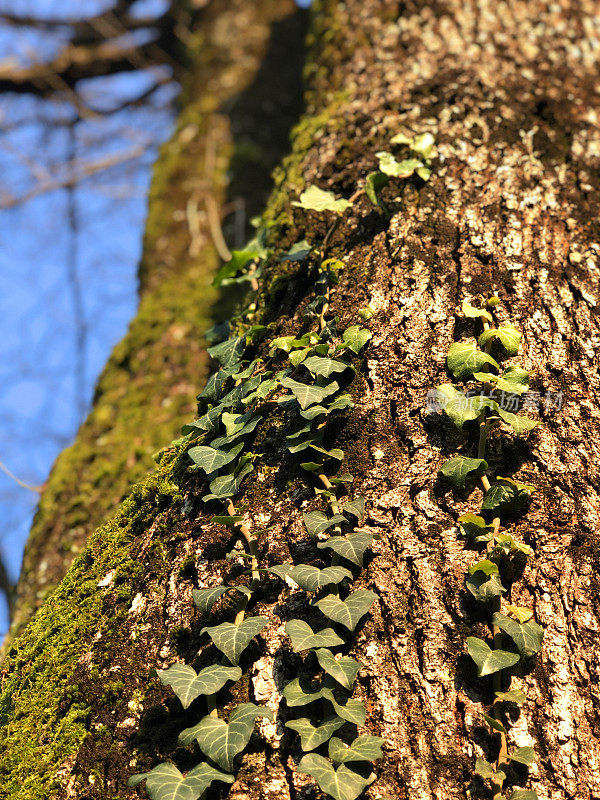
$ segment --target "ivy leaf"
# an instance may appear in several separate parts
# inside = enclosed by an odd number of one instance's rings
[[[504,349],[507,356],[515,356],[518,352],[521,337],[521,333],[513,326],[504,326],[498,328],[485,330],[479,337],[478,342],[481,347],[485,347],[490,341],[499,341]]]
[[[244,520],[243,515],[214,515],[209,521],[211,523],[220,524],[234,527]]]
[[[357,354],[372,337],[372,332],[365,328],[361,328],[358,324],[347,328],[342,335],[342,339],[345,346]]]
[[[460,489],[464,489],[468,478],[478,478],[482,476],[488,468],[488,464],[484,459],[476,458],[469,458],[462,456],[456,456],[445,462],[439,470],[439,474],[446,478],[452,485]]]
[[[231,367],[239,361],[245,351],[246,343],[245,336],[229,339],[219,344],[213,346],[207,349],[208,354],[217,361],[224,367]]]
[[[466,587],[471,594],[481,603],[487,603],[506,592],[501,582],[498,574],[487,575],[483,572],[477,570],[473,575],[469,575],[465,582]]]
[[[223,499],[231,497],[237,493],[243,480],[254,468],[253,464],[247,463],[241,467],[240,472],[217,477],[210,484],[211,493],[203,496],[203,501],[214,499]]]
[[[496,549],[502,551],[507,552],[518,551],[528,555],[532,554],[533,551],[531,547],[516,540],[509,534],[502,533],[497,535],[495,541]]]
[[[508,612],[516,617],[518,621],[522,623],[527,621],[533,616],[533,612],[529,609],[517,606],[511,604],[507,604],[505,608]]]
[[[292,262],[305,260],[312,251],[312,247],[305,238],[295,244],[287,251],[279,256],[277,260],[281,262],[284,261],[290,261]]]
[[[484,759],[477,757],[475,765],[475,773],[485,779],[497,781],[501,783],[506,779],[506,774],[500,770],[496,771],[491,764]]]
[[[526,700],[526,695],[522,691],[515,689],[505,692],[499,691],[495,692],[495,696],[500,700],[506,702],[511,702],[515,703],[519,705],[523,704]]]
[[[256,250],[244,249],[246,250],[234,250],[230,260],[223,264],[218,271],[212,285],[218,287],[228,282],[237,275],[237,273],[244,269],[248,263],[260,257],[260,253]]]
[[[207,632],[215,645],[234,665],[238,664],[239,658],[252,639],[263,629],[268,622],[266,618],[259,616],[245,618],[238,626],[232,623],[223,623],[217,626],[205,627],[199,632],[202,633]]]
[[[509,366],[499,377],[490,373],[474,373],[474,377],[478,380],[486,382],[494,382],[496,390],[505,392],[511,394],[521,395],[529,389],[529,372],[514,366]]]
[[[536,791],[532,790],[517,789],[512,792],[508,799],[509,800],[539,800]]]
[[[499,613],[494,613],[492,622],[507,634],[514,642],[521,655],[525,658],[533,656],[540,651],[544,634],[543,628],[533,620],[522,623],[518,622],[503,614]]]
[[[506,735],[507,732],[505,727],[501,722],[491,715],[483,714],[485,721],[489,724],[492,729],[497,731]]]
[[[255,721],[258,717],[265,717],[272,720],[272,712],[269,708],[256,706],[252,703],[243,703],[235,708],[232,712],[227,723],[223,720],[213,716],[206,716],[196,726],[183,730],[178,739],[183,744],[188,744],[196,740],[202,752],[223,769],[233,770],[234,758],[245,749],[253,732]]]
[[[345,502],[343,506],[343,510],[354,515],[358,520],[361,525],[365,518],[365,502],[364,497],[357,497],[355,499]]]
[[[524,747],[519,747],[509,755],[509,760],[512,761],[523,764],[528,767],[532,765],[535,760],[535,752],[533,747],[526,746]]]
[[[228,451],[221,450],[206,446],[197,446],[190,449],[187,453],[197,466],[199,466],[207,475],[220,469],[235,459],[244,446],[242,442]]]
[[[490,313],[484,309],[480,309],[470,304],[464,299],[462,306],[462,312],[465,317],[470,318],[480,318],[490,322],[494,321]]]
[[[447,361],[448,367],[455,377],[462,380],[471,378],[474,372],[480,372],[482,367],[486,364],[490,364],[500,370],[499,364],[490,356],[477,348],[475,344],[471,343],[455,342],[450,347],[448,352]]]
[[[215,694],[224,686],[227,681],[238,681],[243,673],[239,667],[230,667],[218,665],[211,665],[203,669],[198,674],[190,665],[180,664],[174,664],[166,670],[158,670],[158,674],[162,683],[171,687],[181,702],[184,708],[188,708],[195,699],[201,695],[210,695]]]
[[[157,765],[153,770],[146,773],[133,775],[127,782],[127,786],[136,787],[142,780],[146,779],[146,788],[151,800],[197,800],[214,781],[220,781],[224,783],[233,783],[234,779],[233,775],[226,775],[204,763],[197,766],[184,776],[173,764],[166,763]]]
[[[199,610],[203,613],[208,613],[216,601],[226,593],[232,590],[233,587],[218,585],[218,586],[197,590],[193,590],[192,595],[194,601]]]
[[[321,403],[325,398],[339,390],[338,384],[334,381],[327,385],[322,387],[309,384],[304,384],[287,377],[281,379],[281,385],[285,388],[290,389],[304,411],[309,406],[316,403]]]
[[[475,420],[484,408],[497,408],[497,403],[489,398],[480,395],[468,396],[451,384],[443,384],[431,391],[427,398],[431,403],[433,408],[444,411],[451,420],[458,428],[462,428],[465,422]]]
[[[293,201],[291,205],[308,210],[320,211],[332,211],[342,213],[353,204],[344,199],[336,199],[333,192],[324,190],[312,185],[300,194],[300,201]]]
[[[288,562],[288,563],[276,565],[269,568],[268,572],[275,575],[282,580],[285,580],[289,573],[292,567],[292,564]]]
[[[270,344],[269,355],[271,358],[275,356],[277,350],[283,350],[283,352],[288,353],[292,350],[293,344],[295,340],[294,334],[289,336],[277,337],[276,339],[272,340]]]
[[[315,653],[320,666],[325,672],[336,680],[341,686],[350,691],[361,666],[359,662],[350,657],[342,657],[337,660],[330,650],[322,648],[316,650]]]
[[[366,717],[366,710],[364,705],[361,701],[351,698],[344,698],[337,702],[332,691],[326,688],[323,696],[331,702],[336,714],[347,721],[359,727],[364,725]]]
[[[363,726],[366,718],[366,711],[364,705],[361,701],[350,698],[342,698],[338,701],[335,697],[331,687],[326,684],[316,688],[309,686],[307,691],[304,687],[305,683],[296,678],[284,687],[282,694],[289,707],[303,706],[321,699],[325,699],[331,702],[335,713],[342,719],[358,726]]]
[[[316,356],[310,356],[301,363],[314,375],[318,375],[327,379],[332,374],[341,373],[350,368],[351,365],[336,359],[327,358]]]
[[[362,531],[356,531],[346,537],[336,536],[332,537],[325,542],[319,542],[316,546],[320,549],[329,548],[339,555],[357,565],[362,567],[364,554],[371,544],[373,539],[372,535]]]
[[[388,152],[384,151],[375,153],[379,160],[379,167],[380,171],[389,176],[394,177],[405,178],[409,177],[417,170],[425,166],[421,160],[411,158],[398,162],[394,156]]]
[[[498,477],[497,480],[485,494],[482,506],[482,510],[495,512],[508,511],[515,511],[520,509],[534,490],[533,486],[519,482],[506,478]]]
[[[377,598],[376,594],[369,590],[359,590],[350,594],[345,601],[340,600],[337,595],[332,594],[322,598],[315,603],[323,614],[333,621],[343,625],[351,631],[353,631],[361,618],[367,613]]]
[[[332,691],[322,686],[315,688],[309,686],[308,690],[304,688],[305,684],[298,677],[287,684],[281,693],[289,707],[296,707],[303,706],[321,699]]]
[[[256,415],[251,411],[247,411],[242,414],[223,412],[221,419],[226,429],[226,439],[232,440],[253,431],[261,419],[260,415]]]
[[[373,761],[382,758],[382,746],[384,742],[383,738],[377,736],[367,735],[362,735],[355,739],[350,746],[346,745],[343,741],[336,737],[332,738],[329,743],[329,756],[334,763],[345,763],[353,761]]]
[[[303,512],[303,519],[308,532],[310,536],[315,537],[334,525],[339,525],[348,521],[343,515],[335,514],[329,518],[321,511]]]
[[[296,566],[289,572],[289,576],[303,589],[307,591],[315,591],[324,586],[341,583],[345,578],[353,579],[352,573],[348,570],[342,567],[329,567],[321,569],[311,565],[301,564]]]
[[[343,764],[336,770],[330,762],[322,756],[310,752],[302,758],[298,766],[299,771],[309,775],[315,779],[322,790],[336,800],[356,800],[365,788],[374,780],[374,776],[365,777]]]
[[[426,159],[430,159],[433,155],[433,151],[435,143],[435,138],[431,133],[428,132],[421,134],[414,137],[410,146],[412,150]]]
[[[517,435],[528,432],[539,425],[540,421],[533,420],[525,416],[515,414],[507,411],[499,407],[497,412],[503,421],[510,425]]]
[[[345,724],[346,721],[336,716],[326,717],[318,726],[313,725],[308,718],[303,718],[291,721],[285,723],[285,726],[295,731],[300,735],[301,741],[301,747],[304,752],[308,752],[317,748],[329,740],[336,731]]]
[[[474,637],[467,637],[467,646],[469,654],[477,666],[479,677],[483,677],[514,666],[521,659],[518,654],[500,650],[493,650],[481,639]]]
[[[486,523],[483,517],[468,512],[458,517],[458,522],[462,533],[468,537],[473,538],[476,543],[481,543],[490,541],[493,537],[494,526]]]
[[[365,194],[372,203],[377,206],[381,206],[379,195],[381,190],[389,181],[389,176],[379,170],[371,172],[367,175],[365,183]]]
[[[293,650],[297,653],[312,648],[325,648],[344,644],[344,640],[339,637],[332,628],[326,628],[315,633],[305,620],[293,619],[285,623],[285,632],[291,638]]]
[[[488,559],[484,559],[475,564],[469,566],[468,570],[470,575],[474,575],[478,572],[483,572],[487,576],[498,574],[499,570],[498,565]]]

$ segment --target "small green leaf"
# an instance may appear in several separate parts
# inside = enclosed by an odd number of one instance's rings
[[[307,407],[316,403],[321,403],[325,398],[339,390],[338,384],[334,381],[327,385],[322,387],[309,384],[304,384],[287,377],[280,380],[283,387],[291,390],[294,396],[298,401],[302,409],[306,409]]]
[[[221,343],[207,349],[208,354],[225,368],[230,367],[237,363],[240,359],[245,351],[246,343],[245,335],[227,340]]]
[[[379,168],[381,172],[392,177],[406,178],[411,176],[417,170],[425,167],[424,163],[420,160],[411,158],[398,162],[393,155],[385,151],[375,153],[379,160]]]
[[[345,724],[346,721],[336,716],[326,717],[318,726],[313,725],[308,718],[303,718],[291,721],[285,723],[285,726],[295,731],[300,735],[301,741],[301,747],[304,752],[308,752],[317,748],[329,740],[336,731]]]
[[[517,789],[512,792],[508,799],[509,800],[539,800],[536,791],[532,790]]]
[[[312,251],[312,246],[304,239],[294,244],[294,245],[287,251],[278,257],[278,261],[292,261],[292,262],[305,260]]]
[[[512,614],[516,617],[518,621],[522,623],[527,621],[533,616],[533,612],[529,609],[522,607],[517,606],[510,604],[506,604],[505,608],[508,613]]]
[[[313,374],[326,378],[335,373],[341,373],[350,368],[350,365],[342,361],[334,359],[315,356],[310,356],[301,363]]]
[[[268,572],[275,575],[282,580],[285,580],[289,573],[292,567],[292,563],[286,563],[284,564],[276,565],[268,569]]]
[[[523,704],[526,700],[526,695],[520,690],[515,689],[505,692],[499,691],[495,692],[495,696],[500,700],[506,702],[511,702],[515,703],[519,705]]]
[[[358,497],[354,499],[345,502],[343,506],[344,511],[352,514],[357,517],[359,524],[362,524],[365,518],[365,502],[364,497]]]
[[[221,450],[206,446],[198,446],[191,448],[188,452],[189,456],[207,475],[221,468],[234,460],[243,448],[243,443],[240,443],[228,451]]]
[[[435,138],[431,133],[427,132],[426,133],[420,134],[414,137],[410,146],[412,150],[426,159],[430,159],[432,157],[435,144]]]
[[[365,194],[372,203],[377,206],[382,206],[379,197],[381,189],[389,182],[389,176],[379,170],[371,172],[367,175],[365,183]]]
[[[478,572],[483,572],[487,576],[499,573],[498,565],[488,559],[484,559],[474,564],[469,566],[468,571],[471,576]]]
[[[466,578],[465,585],[469,592],[481,603],[489,603],[496,597],[500,596],[506,592],[501,582],[498,574],[494,574],[487,576],[484,572],[478,571]]]
[[[481,510],[497,512],[519,510],[525,503],[530,495],[534,490],[533,486],[521,483],[508,478],[497,477],[497,480],[485,494]]]
[[[514,666],[520,659],[520,655],[501,650],[493,650],[481,639],[474,637],[467,637],[467,646],[469,654],[477,666],[479,677],[483,677]]]
[[[353,579],[352,573],[348,570],[342,567],[329,567],[321,569],[311,565],[301,564],[294,567],[288,574],[301,588],[307,591],[314,591],[328,585],[341,583],[345,578]]]
[[[470,304],[464,299],[462,306],[462,312],[465,317],[470,318],[479,318],[484,319],[489,322],[494,321],[490,313],[484,309],[480,309]]]
[[[336,199],[334,193],[330,191],[326,191],[312,185],[300,194],[300,201],[293,201],[292,205],[308,210],[320,211],[332,211],[342,213],[353,204],[344,199]]]
[[[322,511],[313,511],[311,512],[304,512],[302,516],[309,535],[315,537],[329,528],[335,525],[340,525],[349,521],[343,515],[335,514],[331,517],[327,517]]]
[[[149,772],[132,776],[127,782],[128,787],[136,787],[142,780],[146,779],[146,790],[152,800],[197,800],[214,781],[232,784],[234,780],[234,776],[224,774],[205,763],[200,764],[191,770],[184,776],[173,764],[165,763],[157,766]]]
[[[221,585],[219,585],[214,587],[197,590],[193,590],[192,595],[193,599],[199,610],[203,613],[209,612],[215,602],[227,592],[232,591],[232,587]]]
[[[332,628],[326,628],[315,633],[305,620],[293,619],[285,623],[285,631],[292,641],[293,650],[297,653],[312,648],[326,648],[341,645],[345,642],[338,636]]]
[[[486,523],[483,517],[468,512],[458,517],[458,522],[462,533],[468,537],[473,539],[478,543],[490,541],[493,537],[494,526]]]
[[[298,771],[309,775],[315,779],[322,790],[336,800],[356,800],[366,787],[374,780],[374,776],[365,777],[343,764],[336,770],[329,761],[322,756],[314,753],[309,753],[302,758],[298,766]]]
[[[509,754],[509,760],[517,762],[529,767],[535,762],[535,752],[533,747],[527,746],[518,748]]]
[[[506,779],[506,774],[501,771],[496,771],[491,764],[484,759],[478,757],[476,758],[475,771],[476,774],[485,779],[497,781],[501,783]]]
[[[223,499],[231,497],[237,493],[243,480],[254,468],[251,463],[245,463],[238,472],[217,477],[210,484],[210,489],[211,493],[203,496],[203,501],[214,499]]]
[[[325,542],[319,542],[316,546],[320,549],[329,548],[339,555],[357,565],[362,567],[364,554],[371,544],[373,539],[372,535],[361,531],[356,531],[346,537],[336,536],[332,537]]]
[[[335,679],[341,686],[350,691],[360,668],[361,664],[351,657],[344,657],[336,658],[329,649],[322,648],[315,651],[320,667],[329,675]]]
[[[212,285],[216,287],[225,285],[233,279],[239,272],[245,268],[248,263],[260,257],[260,252],[256,250],[246,249],[244,250],[234,250],[230,260],[222,265],[218,271]]]
[[[342,339],[345,346],[357,354],[372,337],[372,333],[368,329],[362,328],[358,325],[354,325],[347,328],[342,335]]]
[[[539,425],[540,421],[533,420],[527,417],[509,412],[499,407],[497,412],[503,421],[511,426],[517,435],[528,432]]]
[[[485,330],[479,337],[478,342],[481,347],[485,347],[490,341],[499,341],[504,349],[507,356],[515,356],[518,352],[521,337],[521,333],[513,326],[504,326],[499,328]]]
[[[233,770],[234,758],[243,751],[247,745],[253,732],[255,721],[258,717],[265,717],[272,720],[272,712],[269,708],[256,706],[252,703],[243,703],[235,708],[230,715],[228,723],[218,717],[206,716],[196,726],[183,730],[178,739],[183,744],[188,744],[195,740],[204,754],[222,768],[228,770]]]
[[[317,601],[316,604],[323,614],[333,621],[336,622],[353,631],[362,617],[367,613],[377,598],[377,596],[374,592],[367,590],[359,590],[352,593],[343,602],[337,595],[331,594],[326,596]]]
[[[217,626],[203,628],[200,633],[208,633],[216,647],[229,659],[232,664],[237,665],[241,655],[250,642],[265,626],[269,622],[266,618],[259,616],[245,618],[238,626],[232,623],[223,623]]]
[[[533,620],[522,623],[518,622],[503,614],[499,613],[494,613],[492,622],[508,635],[514,642],[521,655],[526,658],[531,657],[540,651],[544,634],[543,628]]]
[[[452,485],[460,489],[465,489],[467,479],[473,479],[481,477],[485,473],[488,468],[488,464],[484,459],[474,458],[469,458],[462,456],[455,456],[444,463],[439,470],[439,474],[446,478]]]
[[[483,714],[483,717],[493,730],[495,730],[506,735],[507,732],[505,726],[498,720],[491,715]]]
[[[495,543],[496,549],[505,552],[509,552],[518,551],[523,553],[526,555],[530,555],[534,552],[531,547],[516,540],[509,534],[502,533],[497,535],[495,539]]]
[[[321,699],[326,695],[331,695],[331,689],[325,686],[314,687],[311,685],[307,685],[305,681],[301,681],[298,677],[287,683],[282,692],[282,695],[289,707],[295,707],[304,706]]]
[[[350,746],[346,745],[343,741],[335,737],[330,740],[329,745],[329,756],[335,764],[361,761],[371,762],[382,758],[382,746],[384,742],[383,738],[377,736],[367,735],[362,735],[355,739]]]
[[[209,665],[198,673],[189,665],[179,664],[173,664],[168,670],[157,670],[162,684],[171,686],[184,708],[188,708],[195,699],[202,695],[210,695],[215,694],[224,686],[227,681],[238,681],[242,674],[240,667],[230,667],[218,665]]]
[[[478,380],[486,382],[494,382],[496,390],[511,394],[521,395],[529,389],[529,372],[514,366],[509,366],[499,377],[490,373],[474,373],[474,377]]]
[[[486,364],[490,364],[500,370],[500,368],[497,362],[490,356],[477,348],[475,344],[471,343],[456,342],[451,345],[448,352],[447,361],[448,367],[455,377],[462,380],[471,378],[474,372],[480,372],[482,367]]]

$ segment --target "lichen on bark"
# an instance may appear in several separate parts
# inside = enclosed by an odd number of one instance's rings
[[[598,100],[593,88],[597,61],[588,41],[600,35],[593,4],[536,2],[407,4],[384,0],[325,0],[314,11],[307,114],[266,211],[278,252],[304,237],[319,246],[329,225],[322,217],[291,206],[303,184],[316,184],[349,198],[397,132],[434,133],[438,151],[430,181],[390,182],[383,192],[387,215],[361,197],[331,238],[330,251],[345,261],[330,306],[345,328],[369,302],[377,313],[368,323],[374,334],[351,389],[357,406],[334,430],[331,444],[344,448],[355,492],[367,498],[367,529],[380,536],[360,581],[379,595],[379,603],[358,635],[353,655],[363,662],[358,691],[367,704],[369,731],[386,738],[385,758],[369,796],[449,800],[465,797],[475,756],[494,746],[481,725],[481,700],[489,699],[489,687],[476,678],[463,644],[477,622],[463,592],[463,576],[472,556],[456,534],[455,520],[474,504],[446,493],[434,480],[441,462],[462,443],[437,417],[424,413],[426,392],[444,380],[448,344],[468,332],[454,315],[464,296],[497,291],[506,309],[506,319],[523,330],[522,361],[536,378],[535,391],[563,390],[563,408],[541,408],[542,425],[527,442],[490,440],[489,465],[538,487],[528,516],[514,521],[514,532],[536,551],[511,599],[533,607],[546,629],[544,649],[535,670],[516,677],[528,698],[510,732],[516,744],[536,747],[531,783],[541,800],[591,799],[599,795],[597,660],[593,639],[600,617],[596,579],[600,509],[600,417],[593,397],[600,387],[596,348],[600,335],[598,308]],[[169,691],[150,678],[151,669],[182,660],[200,667],[212,657],[190,597],[193,587],[216,584],[229,572],[230,537],[197,502],[202,491],[181,447],[165,451],[158,473],[132,492],[119,516],[96,535],[10,654],[2,710],[8,746],[3,778],[19,800],[46,796],[19,794],[21,782],[52,784],[57,797],[136,797],[125,785],[128,775],[170,757],[183,769],[191,765],[190,753],[177,748],[175,736],[188,719]],[[292,598],[264,591],[255,609],[270,620],[231,702],[260,698],[276,709],[279,726],[266,727],[245,759],[229,797],[295,799],[308,781],[293,768],[299,750],[281,734],[287,711],[281,700],[282,683],[303,668],[287,647],[281,626]],[[315,494],[286,455],[281,419],[276,418],[261,431],[265,461],[243,493],[244,514],[257,527],[270,527],[260,545],[266,563],[284,562],[291,552],[309,552],[301,512],[316,506]],[[261,322],[272,324],[272,336],[296,332],[313,289],[310,267],[272,260],[265,266],[258,303]],[[59,713],[77,714],[80,703],[86,713],[73,738],[60,734]],[[75,590],[85,608],[97,609],[70,640]],[[49,713],[34,699],[50,678]],[[51,677],[53,646],[68,665]],[[49,735],[38,743],[25,742],[36,725]],[[118,572],[122,559],[129,565],[122,580]]]

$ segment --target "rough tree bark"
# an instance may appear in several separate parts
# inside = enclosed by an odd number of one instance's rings
[[[368,702],[367,729],[386,738],[385,757],[369,796],[437,800],[465,797],[475,753],[488,746],[481,720],[482,691],[465,659],[465,638],[475,627],[463,594],[464,573],[473,556],[456,535],[455,518],[478,500],[459,501],[436,483],[437,468],[463,441],[423,408],[427,390],[444,380],[447,346],[469,330],[454,313],[465,295],[494,291],[502,298],[504,319],[524,331],[521,364],[532,372],[536,391],[563,390],[563,408],[542,413],[543,424],[525,442],[493,437],[489,459],[492,467],[538,487],[528,514],[514,523],[514,532],[535,549],[522,579],[513,586],[512,601],[533,607],[547,634],[535,670],[516,679],[528,698],[510,732],[517,743],[536,747],[531,783],[541,800],[600,797],[598,659],[593,639],[599,624],[596,532],[600,519],[600,419],[595,394],[600,388],[598,295],[598,163],[600,156],[596,78],[600,24],[594,2],[397,2],[393,0],[324,0],[315,7],[308,67],[308,108],[264,215],[273,222],[278,253],[304,237],[318,245],[328,228],[322,218],[291,207],[303,186],[314,183],[349,198],[396,132],[433,132],[439,149],[431,180],[389,184],[386,190],[387,218],[362,196],[331,237],[329,251],[346,263],[330,303],[342,326],[357,322],[357,310],[370,302],[377,312],[368,324],[374,334],[351,390],[357,405],[337,427],[330,443],[343,447],[356,492],[367,497],[367,528],[381,535],[360,581],[380,598],[354,644],[362,663],[359,694]],[[229,538],[197,501],[202,491],[197,475],[189,472],[185,445],[165,449],[156,473],[134,488],[111,521],[99,530],[7,656],[0,713],[4,728],[1,796],[16,798],[130,798],[142,791],[125,788],[130,773],[172,757],[184,768],[187,758],[175,745],[184,718],[173,695],[152,677],[153,669],[196,657],[202,622],[190,599],[193,587],[212,585],[228,573]],[[257,528],[271,525],[260,544],[265,563],[278,563],[307,540],[300,511],[316,507],[315,495],[287,455],[280,418],[264,422],[266,465],[243,492],[246,519]],[[293,770],[296,753],[282,733],[283,705],[276,725],[263,725],[229,793],[230,798],[305,798],[306,777]],[[282,630],[290,595],[264,591],[256,608],[272,622],[260,636],[261,657],[250,670],[240,696],[279,706],[281,677],[293,677],[296,667]],[[273,323],[272,336],[296,332],[311,289],[307,267],[272,260],[265,266],[257,302],[260,321]]]

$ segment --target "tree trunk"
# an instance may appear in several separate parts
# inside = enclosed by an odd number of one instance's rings
[[[327,446],[344,449],[343,471],[352,473],[351,495],[366,497],[366,530],[379,536],[354,587],[375,590],[378,599],[350,646],[362,664],[355,695],[367,703],[367,730],[386,740],[369,797],[448,800],[488,794],[471,778],[476,755],[494,756],[496,744],[481,719],[494,697],[485,679],[477,679],[465,647],[466,636],[485,635],[487,621],[465,594],[464,577],[474,555],[456,531],[458,514],[480,509],[481,492],[453,495],[436,477],[443,460],[457,453],[470,454],[464,438],[424,407],[428,390],[447,381],[447,348],[476,329],[458,313],[463,300],[494,293],[500,297],[499,322],[522,330],[520,361],[541,396],[562,390],[562,408],[540,408],[541,425],[524,440],[493,432],[487,458],[493,473],[536,485],[529,512],[502,525],[535,551],[511,589],[510,602],[531,607],[545,630],[543,649],[531,669],[519,670],[511,685],[527,695],[509,728],[509,743],[536,748],[528,783],[541,800],[600,797],[598,662],[593,637],[599,623],[596,532],[600,518],[600,417],[593,396],[600,387],[598,363],[598,163],[600,155],[596,49],[600,25],[594,4],[540,2],[402,3],[391,0],[322,0],[314,10],[306,110],[264,215],[274,253],[262,268],[254,319],[271,328],[258,353],[267,360],[272,338],[303,331],[303,314],[315,295],[317,253],[343,260],[338,285],[331,289],[326,317],[339,316],[339,330],[361,322],[358,311],[370,304],[376,313],[367,323],[372,333],[349,389],[356,405],[327,427]],[[192,589],[215,585],[231,575],[231,530],[211,520],[218,507],[200,502],[207,486],[191,465],[188,441],[165,449],[155,473],[133,488],[113,519],[100,528],[8,654],[0,711],[4,732],[0,798],[126,798],[147,795],[126,785],[127,777],[168,759],[189,770],[190,751],[177,747],[177,734],[192,720],[153,670],[215,656],[201,631],[207,623],[191,602]],[[227,795],[233,798],[307,798],[308,777],[295,768],[301,750],[283,726],[290,714],[280,697],[285,684],[308,666],[292,653],[282,625],[294,613],[308,614],[303,596],[268,579],[259,589],[252,608],[268,619],[232,699],[267,703],[278,715],[275,723],[262,723]],[[273,403],[252,444],[255,471],[235,500],[249,529],[267,528],[260,541],[261,566],[324,556],[307,537],[301,512],[324,508],[316,482],[286,449],[289,418]],[[362,194],[340,219],[291,206],[303,188],[314,184],[352,198],[397,133],[411,135],[432,132],[438,146],[430,178],[391,179],[381,194],[387,213]],[[277,260],[283,251],[306,237],[314,253],[299,263]]]

